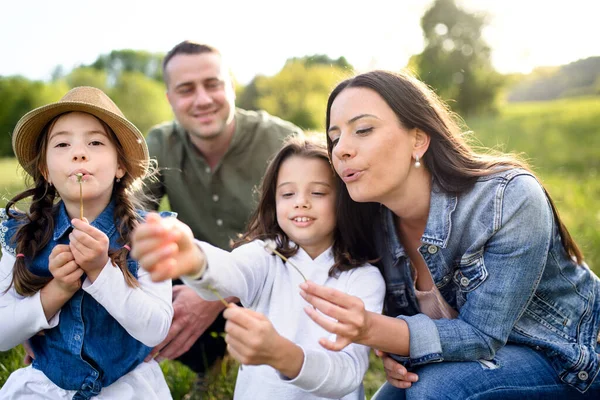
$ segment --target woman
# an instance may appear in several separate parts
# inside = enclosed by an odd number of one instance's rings
[[[333,166],[345,185],[340,202],[340,226],[354,245],[374,246],[387,284],[385,316],[365,311],[360,301],[335,290],[310,283],[302,285],[307,301],[334,321],[307,306],[306,311],[314,321],[336,336],[335,342],[320,339],[326,349],[339,350],[353,341],[379,350],[384,361],[388,382],[379,391],[376,399],[429,398],[599,398],[600,379],[596,379],[600,367],[598,337],[600,326],[600,282],[583,261],[583,255],[560,219],[551,198],[524,163],[506,155],[477,154],[468,145],[448,108],[421,82],[411,76],[375,70],[341,82],[331,93],[327,108],[328,146]],[[342,225],[351,218],[364,220],[362,232],[351,232]]]

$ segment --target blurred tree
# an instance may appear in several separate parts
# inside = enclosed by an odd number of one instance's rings
[[[2,99],[2,107],[0,107],[0,156],[13,156],[12,147],[12,133],[17,122],[23,115],[35,108],[45,104],[59,100],[68,90],[67,85],[62,81],[47,83],[39,81],[31,81],[23,77],[17,76],[10,77],[0,77],[0,99]]]
[[[482,30],[485,24],[485,16],[469,13],[457,7],[454,0],[436,0],[431,7],[422,17],[421,24],[426,42],[424,51],[410,60],[409,66],[415,69],[421,79],[435,89],[438,94],[449,103],[453,110],[465,114],[490,111],[495,110],[495,96],[503,84],[502,76],[493,69],[490,59],[490,49],[482,38]]]
[[[304,63],[307,67],[315,65],[322,65],[334,67],[337,67],[348,70],[352,70],[353,66],[342,56],[336,59],[333,59],[328,56],[324,54],[317,54],[313,55],[307,56],[296,58],[298,57],[291,58],[286,61],[286,63],[300,62]]]
[[[135,71],[136,72],[122,72],[119,77],[114,86],[109,89],[107,93],[119,107],[126,117],[137,126],[144,135],[145,135],[152,126],[156,124],[173,118],[170,107],[165,97],[164,83],[149,79],[143,73]]]
[[[600,57],[596,56],[580,60],[564,65],[557,67],[539,67],[533,70],[529,75],[523,76],[521,80],[510,88],[508,96],[508,101],[541,101],[551,100],[564,97],[573,97],[600,94],[598,83],[600,83]]]
[[[156,81],[162,82],[162,60],[165,54],[157,53],[151,53],[146,51],[126,49],[124,50],[115,50],[106,55],[102,55],[93,63],[89,67],[107,72],[110,85],[114,84],[119,78],[122,73],[127,72],[139,72],[147,77]]]
[[[108,75],[106,71],[88,67],[79,67],[74,69],[67,75],[64,78],[69,87],[72,88],[79,86],[90,86],[98,88],[108,93]]]
[[[274,115],[290,121],[307,130],[324,129],[324,117],[327,98],[330,92],[337,83],[351,73],[352,67],[343,56],[335,60],[323,55],[315,55],[288,59],[281,71],[272,77],[256,76],[244,89],[237,99],[237,105],[246,109],[263,109]]]

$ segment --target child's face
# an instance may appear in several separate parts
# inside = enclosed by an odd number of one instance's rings
[[[124,176],[124,170],[119,166],[117,153],[115,145],[109,138],[108,134],[100,121],[91,115],[79,112],[73,112],[59,117],[49,132],[46,159],[48,181],[52,183],[69,209],[69,205],[79,206],[80,189],[77,177],[77,173],[82,173],[83,196],[85,207],[102,209],[109,203],[115,179]]]
[[[335,185],[333,173],[328,163],[321,159],[292,156],[284,161],[280,167],[277,178],[276,201],[277,222],[281,228],[291,240],[300,246],[314,259],[332,245],[335,226],[335,202],[336,198]]]

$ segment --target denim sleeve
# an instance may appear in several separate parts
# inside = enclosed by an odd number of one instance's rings
[[[535,291],[543,273],[549,251],[553,225],[553,214],[544,191],[538,182],[531,175],[518,175],[505,181],[497,187],[491,216],[489,233],[478,238],[469,247],[473,252],[465,256],[460,268],[477,267],[481,272],[480,281],[466,293],[466,301],[460,309],[458,318],[433,320],[422,314],[410,317],[400,317],[408,323],[410,334],[410,358],[393,357],[408,366],[437,361],[464,361],[493,358],[497,350],[505,345],[514,326],[525,310]]]
[[[484,281],[467,294],[466,302],[460,310],[458,320],[434,320],[440,336],[443,358],[448,361],[491,359],[497,350],[506,344],[508,337],[514,326],[525,310],[541,279],[549,252],[553,225],[553,214],[544,191],[535,178],[529,175],[518,175],[498,186],[494,201],[493,228],[490,236],[485,242],[474,244],[483,250],[480,258],[470,262],[480,262],[487,275]]]

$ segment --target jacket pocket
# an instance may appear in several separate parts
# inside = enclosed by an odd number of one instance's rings
[[[467,255],[463,256],[459,263],[458,269],[455,271],[453,279],[455,283],[459,288],[461,292],[466,293],[473,291],[483,283],[488,278],[488,272],[485,266],[483,256],[480,252],[473,255]]]

